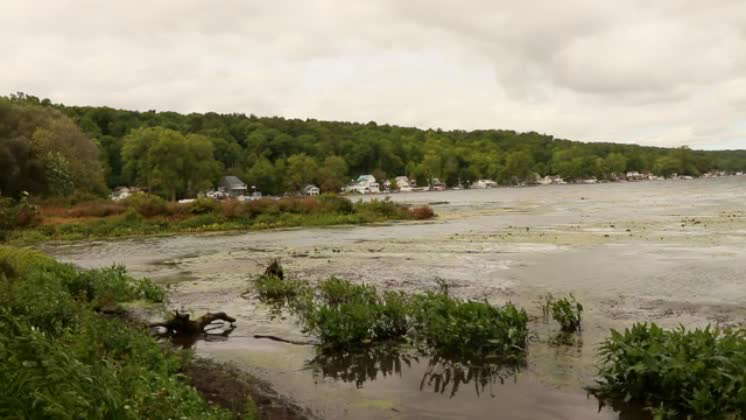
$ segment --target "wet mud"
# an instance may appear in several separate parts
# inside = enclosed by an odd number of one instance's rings
[[[741,325],[746,315],[742,268],[746,262],[746,176],[685,181],[563,186],[392,195],[392,199],[417,204],[439,201],[437,221],[392,223],[386,225],[137,239],[120,241],[46,245],[45,252],[86,267],[123,263],[133,274],[149,276],[169,287],[170,308],[188,308],[197,316],[206,312],[224,311],[237,318],[236,329],[227,339],[194,342],[196,354],[220,362],[228,362],[270,383],[275,390],[322,418],[381,418],[644,419],[647,414],[634,407],[603,407],[583,389],[594,382],[595,349],[611,328],[624,328],[637,321],[654,321],[664,326]],[[519,369],[426,358],[395,347],[358,354],[319,357],[314,347],[254,338],[256,334],[308,341],[290,315],[275,316],[252,295],[250,279],[261,272],[273,258],[280,258],[288,275],[313,280],[335,275],[388,288],[412,292],[434,289],[437,277],[447,281],[454,296],[485,299],[497,304],[511,302],[525,307],[532,317],[528,361]],[[582,334],[558,339],[559,326],[541,319],[540,298],[547,293],[558,295],[573,293],[585,308]]]

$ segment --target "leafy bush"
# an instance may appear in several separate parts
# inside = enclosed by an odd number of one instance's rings
[[[510,304],[498,308],[485,302],[463,301],[441,292],[410,296],[402,292],[388,291],[381,293],[373,286],[353,283],[347,280],[334,277],[321,281],[315,289],[305,288],[303,293],[297,293],[298,288],[273,276],[262,276],[257,281],[262,294],[279,298],[293,296],[288,303],[299,317],[305,331],[317,335],[325,348],[348,350],[385,340],[402,339],[411,333],[412,337],[440,354],[463,356],[477,355],[484,356],[497,356],[504,361],[517,361],[523,358],[528,334],[526,312]]]
[[[546,301],[543,308],[545,316],[551,313],[552,318],[559,323],[563,332],[574,332],[579,330],[581,326],[583,307],[575,298],[572,294],[566,297],[555,300],[551,294],[546,296]]]
[[[271,303],[279,302],[283,302],[296,297],[304,291],[305,283],[301,281],[293,279],[283,279],[275,275],[269,275],[265,274],[256,278],[254,282],[255,287],[259,295],[260,300]]]
[[[323,194],[317,198],[321,205],[323,211],[327,212],[345,214],[351,214],[354,210],[352,202],[348,198],[341,197],[335,194]]]
[[[376,219],[408,219],[412,217],[407,206],[393,201],[391,201],[388,197],[383,200],[374,199],[366,202],[358,201],[354,206],[355,211],[363,214],[367,214]]]
[[[452,297],[444,293],[431,292],[414,297],[414,328],[417,332],[418,338],[441,354],[469,357],[476,354],[481,355],[492,354],[506,361],[521,360],[525,355],[525,348],[528,336],[528,317],[525,311],[509,303],[501,307],[494,306],[486,302],[463,300]]]
[[[5,197],[0,196],[0,231],[9,231],[15,229],[38,225],[41,221],[39,209],[36,205],[31,204],[28,200],[28,195],[24,193],[18,201]]]
[[[217,212],[221,207],[220,203],[213,199],[206,197],[199,197],[194,201],[188,204],[189,210],[192,214],[203,214]]]
[[[435,216],[434,212],[431,207],[427,206],[421,206],[410,209],[410,213],[412,217],[417,220],[425,220],[433,218]]]
[[[128,276],[120,267],[82,272],[67,264],[61,264],[39,253],[26,249],[0,247],[0,383],[4,384],[0,397],[0,418],[120,418],[125,419],[148,418],[194,418],[223,419],[232,418],[227,412],[211,407],[193,388],[182,381],[179,373],[186,359],[186,354],[165,350],[144,331],[132,329],[120,320],[103,318],[92,310],[101,299],[113,299],[117,302],[146,297],[162,297],[162,291],[148,281],[138,282]]]
[[[167,202],[159,196],[142,192],[138,192],[123,200],[123,203],[128,206],[135,209],[138,213],[145,217],[151,217],[165,214],[167,209]]]
[[[332,277],[319,283],[317,301],[294,306],[300,314],[306,330],[319,336],[323,346],[328,348],[349,349],[383,340],[403,338],[409,328],[408,317],[409,308],[403,293],[391,292],[380,295],[374,286],[354,284],[347,280]]]
[[[665,330],[654,324],[638,323],[621,333],[612,329],[611,336],[601,344],[598,386],[592,391],[603,399],[619,400],[639,402],[652,408],[661,416],[676,413],[680,415],[705,419],[734,418],[743,419],[746,412],[746,330],[723,330],[710,328],[687,330],[683,327],[673,330]]]

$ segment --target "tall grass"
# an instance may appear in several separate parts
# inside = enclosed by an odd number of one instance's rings
[[[353,203],[348,199],[334,195],[324,195],[317,197],[287,197],[279,199],[266,198],[244,202],[232,199],[221,201],[201,198],[189,203],[169,203],[154,195],[138,193],[118,203],[99,201],[80,203],[69,208],[47,207],[42,212],[47,219],[44,225],[10,232],[6,231],[6,239],[14,239],[18,242],[33,242],[43,240],[75,240],[182,232],[196,232],[253,229],[264,229],[303,226],[319,226],[343,224],[360,224],[391,220],[424,219],[435,217],[429,206],[412,209],[405,205],[386,200]]]
[[[166,350],[145,332],[130,328],[123,321],[102,317],[95,309],[103,303],[119,303],[136,299],[159,301],[163,299],[163,290],[147,281],[137,281],[128,276],[121,267],[89,271],[79,271],[70,265],[62,264],[34,251],[0,246],[0,385],[0,418],[90,418],[94,419],[185,418],[228,419],[231,415],[206,403],[195,390],[181,379],[180,370],[189,357],[187,353]]]

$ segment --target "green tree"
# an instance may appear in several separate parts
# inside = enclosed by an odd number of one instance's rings
[[[333,155],[327,157],[319,170],[318,179],[320,185],[320,189],[325,192],[339,192],[346,183],[347,180],[348,166],[345,160],[339,156]]]
[[[619,176],[625,174],[627,167],[627,158],[623,154],[619,153],[611,153],[605,157],[605,163],[610,173]]]
[[[317,179],[318,171],[318,167],[316,161],[306,154],[297,154],[290,156],[287,160],[287,168],[285,174],[285,183],[286,191],[299,192],[305,185],[313,183]]]
[[[262,157],[255,160],[255,162],[247,172],[245,176],[246,180],[250,186],[254,186],[261,192],[265,194],[277,194],[281,192],[282,188],[280,184],[276,170],[270,161],[266,157]]]
[[[531,154],[526,151],[518,151],[507,154],[506,163],[500,175],[500,179],[502,183],[517,184],[530,181],[533,174],[531,170],[534,164]]]

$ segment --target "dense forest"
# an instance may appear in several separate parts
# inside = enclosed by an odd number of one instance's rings
[[[324,191],[337,191],[358,174],[372,174],[380,181],[402,175],[415,179],[418,185],[427,185],[436,177],[448,185],[469,184],[480,177],[494,179],[503,184],[518,184],[544,175],[558,175],[568,181],[591,177],[610,179],[627,171],[651,172],[665,177],[673,174],[697,176],[711,170],[746,171],[746,151],[695,151],[685,147],[673,149],[625,144],[571,141],[533,132],[523,133],[506,130],[449,131],[377,124],[293,119],[236,114],[125,111],[107,107],[67,106],[18,92],[0,99],[0,190],[7,195],[17,195],[22,191],[43,195],[65,195],[77,190],[100,194],[111,188],[124,185],[138,185],[170,199],[190,196],[214,185],[223,174],[237,175],[267,195],[298,191],[304,184],[315,183]]]

